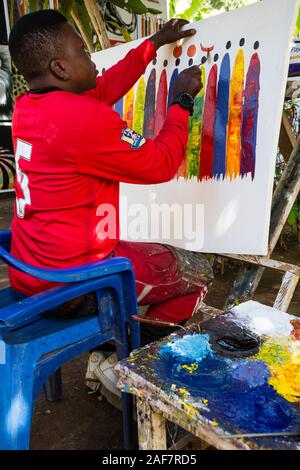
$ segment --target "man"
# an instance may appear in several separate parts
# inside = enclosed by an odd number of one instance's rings
[[[182,31],[185,20],[172,20],[159,32],[128,53],[126,57],[97,78],[98,72],[85,49],[84,43],[63,15],[54,10],[45,10],[24,16],[17,22],[10,35],[9,46],[13,61],[26,80],[30,91],[19,98],[16,102],[13,118],[13,139],[15,148],[17,175],[15,212],[12,225],[12,254],[31,265],[47,268],[62,268],[90,263],[111,256],[125,256],[131,260],[135,274],[137,293],[141,305],[150,305],[146,316],[174,323],[184,322],[193,314],[198,302],[202,299],[213,276],[210,266],[202,256],[196,254],[192,269],[186,259],[186,253],[161,244],[130,243],[119,240],[119,182],[145,184],[161,183],[172,179],[184,157],[188,134],[188,121],[194,97],[201,88],[201,75],[198,67],[192,67],[180,73],[174,87],[173,102],[169,109],[163,128],[155,139],[145,139],[129,129],[111,107],[131,88],[154,58],[159,47],[194,34],[194,30]],[[10,278],[13,288],[27,295],[32,295],[55,286],[11,269]],[[97,310],[95,296],[91,294],[69,302],[53,313],[57,315],[84,315],[95,314]],[[142,344],[170,333],[170,328],[152,328],[142,327]],[[107,203],[115,208],[115,230],[105,230],[101,223],[105,215],[102,209]],[[101,354],[99,361],[103,371],[110,368]],[[128,135],[134,135],[136,146],[131,145]]]

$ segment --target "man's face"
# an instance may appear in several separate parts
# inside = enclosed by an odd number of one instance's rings
[[[98,72],[95,65],[92,61],[83,41],[80,36],[73,28],[70,24],[65,24],[63,27],[63,54],[62,59],[69,77],[68,80],[72,92],[79,93],[96,87],[96,79]]]

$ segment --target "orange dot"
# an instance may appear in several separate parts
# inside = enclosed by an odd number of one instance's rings
[[[196,46],[194,45],[190,45],[192,46],[189,46],[187,50],[187,54],[189,57],[193,57],[196,53]]]
[[[182,52],[182,46],[176,46],[173,51],[173,55],[175,58],[179,58],[181,56]]]

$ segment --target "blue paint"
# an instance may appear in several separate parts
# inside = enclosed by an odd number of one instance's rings
[[[241,360],[236,363],[233,368],[232,374],[233,378],[246,384],[250,387],[254,387],[259,386],[266,384],[270,376],[269,370],[265,363],[261,361],[247,360]]]
[[[298,431],[300,426],[300,414],[296,404],[289,402],[277,394],[275,390],[268,382],[269,372],[267,367],[263,361],[255,360],[255,356],[245,359],[224,357],[213,350],[210,343],[210,335],[206,333],[173,338],[174,340],[162,343],[156,354],[160,356],[160,360],[151,360],[148,365],[155,377],[155,382],[168,394],[172,394],[171,385],[189,391],[188,402],[199,403],[199,413],[211,420],[217,417],[223,428],[232,433],[240,432],[247,433]],[[200,405],[203,399],[208,399],[208,410],[204,410]],[[196,364],[192,372],[182,366]]]
[[[226,171],[226,153],[227,131],[227,125],[229,109],[229,100],[230,78],[230,61],[229,54],[226,53],[222,61],[219,78],[218,85],[215,120],[214,127],[214,146],[213,169],[213,177],[218,179],[222,177],[224,180]]]
[[[170,342],[164,345],[160,352],[164,356],[172,355],[174,354],[178,360],[184,362],[188,361],[189,363],[195,361],[200,361],[206,357],[214,355],[213,354],[209,341],[209,334],[196,334],[186,336],[173,342]]]
[[[119,115],[122,120],[123,118],[123,102],[124,98],[122,97],[116,104],[115,102],[114,109]]]
[[[172,73],[169,85],[168,100],[167,108],[168,107],[169,107],[171,103],[172,99],[172,94],[174,85],[179,73],[177,68],[175,69],[174,69],[173,73]]]

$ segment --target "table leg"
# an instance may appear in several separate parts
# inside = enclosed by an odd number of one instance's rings
[[[139,450],[167,450],[166,437],[166,433],[165,418],[160,413],[154,412],[147,402],[137,397],[137,410],[138,430]]]

